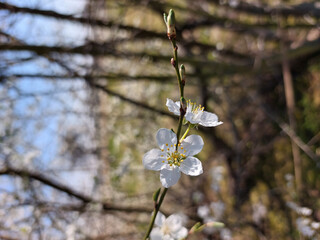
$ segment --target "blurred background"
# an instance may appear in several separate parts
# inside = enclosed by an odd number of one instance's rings
[[[163,214],[182,213],[188,217],[186,225],[189,229],[197,222],[220,221],[226,224],[222,229],[207,229],[187,239],[262,239],[320,239],[320,35],[319,31],[320,3],[316,1],[282,0],[207,0],[193,1],[119,0],[0,0],[0,239],[141,239],[146,230],[153,206],[152,193],[161,186],[158,172],[144,170],[142,163],[143,154],[156,146],[155,133],[161,127],[176,129],[178,120],[165,107],[166,98],[178,100],[179,94],[175,72],[170,63],[172,48],[167,36],[162,14],[171,8],[175,9],[179,60],[186,65],[187,78],[185,96],[202,105],[209,111],[216,113],[224,124],[218,127],[193,129],[191,134],[200,134],[205,140],[204,149],[199,155],[204,167],[204,173],[198,177],[183,176],[179,182],[169,190],[162,207]]]

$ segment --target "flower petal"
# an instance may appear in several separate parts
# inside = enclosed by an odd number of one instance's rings
[[[159,129],[156,135],[156,139],[159,147],[161,149],[165,149],[167,148],[166,144],[168,144],[168,147],[177,143],[177,139],[176,134],[172,131],[168,129],[162,128],[160,129]]]
[[[198,207],[197,212],[198,216],[204,219],[205,218],[209,216],[210,212],[210,208],[206,205],[203,205]]]
[[[167,98],[166,105],[168,108],[168,110],[176,115],[178,115],[179,117],[180,113],[180,103],[179,101],[175,102],[173,102],[173,100]]]
[[[161,162],[165,160],[164,153],[162,152],[158,149],[153,149],[144,154],[143,160],[143,164],[146,169],[151,170],[158,171],[165,166],[165,163]]]
[[[172,235],[167,234],[163,236],[162,239],[163,240],[177,240],[175,239],[172,237],[170,236]]]
[[[169,216],[166,220],[164,224],[168,227],[169,230],[170,228],[170,232],[175,232],[179,230],[182,226],[182,220],[183,220],[181,216],[178,214],[173,214]]]
[[[204,143],[202,138],[198,135],[190,135],[184,140],[183,140],[179,149],[179,152],[184,153],[182,152],[186,151],[184,154],[187,156],[192,156],[198,154],[202,150]]]
[[[173,234],[172,235],[174,239],[183,239],[188,235],[188,231],[185,227],[181,227],[178,231]]]
[[[201,116],[199,124],[206,127],[214,127],[222,124],[224,122],[218,121],[218,116],[216,114],[205,111],[204,111],[202,115]]]
[[[180,178],[181,174],[179,168],[177,167],[171,167],[167,165],[165,168],[161,169],[160,174],[160,180],[162,184],[165,188],[168,188],[177,183]]]
[[[166,217],[160,212],[158,212],[156,217],[155,220],[155,224],[160,227],[162,226],[166,219]]]
[[[188,157],[181,163],[180,168],[180,172],[181,170],[184,174],[192,176],[197,176],[203,173],[203,171],[202,164],[200,160],[194,157]]]
[[[201,114],[202,116],[203,112],[199,112],[195,114],[196,113],[191,112],[187,112],[185,116],[186,120],[193,124],[197,124],[200,123],[201,119]]]
[[[150,236],[151,240],[162,240],[162,234],[163,236],[161,229],[157,227],[155,228],[153,228],[150,234]]]

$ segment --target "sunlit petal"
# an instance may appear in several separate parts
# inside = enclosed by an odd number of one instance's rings
[[[168,110],[176,115],[178,115],[179,117],[180,113],[180,102],[174,102],[170,99],[167,98],[166,106],[168,107]]]
[[[165,163],[161,162],[165,160],[165,158],[162,152],[158,149],[153,149],[144,154],[143,160],[143,164],[146,169],[151,170],[158,171],[165,166]]]
[[[198,154],[202,150],[204,143],[202,137],[198,135],[191,135],[186,138],[186,139],[182,141],[181,145],[182,149],[181,151],[179,147],[179,150],[180,152],[186,150],[185,155],[190,156],[192,156]]]
[[[179,230],[181,228],[182,224],[182,219],[180,215],[178,214],[173,214],[171,215],[166,219],[165,224],[167,225],[171,232],[175,232]]]
[[[163,236],[161,229],[157,227],[158,228],[153,228],[150,234],[150,236],[151,240],[162,240],[162,236]]]
[[[204,111],[202,115],[201,116],[199,124],[206,127],[214,127],[222,124],[224,122],[218,121],[218,116],[216,114],[205,111]]]
[[[172,234],[173,238],[176,239],[181,239],[185,238],[188,234],[188,231],[185,227],[181,227],[179,230]]]
[[[194,157],[187,157],[181,164],[180,169],[184,174],[192,176],[197,176],[203,173],[203,171],[202,164],[200,160]]]
[[[166,217],[160,212],[158,212],[155,220],[155,224],[160,227],[162,226],[166,219]]]
[[[162,184],[165,188],[168,188],[177,183],[180,178],[181,174],[179,169],[180,168],[172,166],[174,167],[169,167],[163,168],[160,172],[160,180]]]
[[[160,149],[164,149],[171,146],[172,145],[176,144],[177,141],[176,134],[170,130],[168,129],[163,128],[159,129],[156,135],[156,139],[159,147]]]

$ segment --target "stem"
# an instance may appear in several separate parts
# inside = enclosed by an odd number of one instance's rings
[[[184,84],[182,84],[181,76],[180,75],[178,65],[178,52],[177,54],[178,47],[177,47],[175,39],[172,39],[171,42],[173,47],[173,51],[174,67],[176,72],[178,83],[180,94],[180,99],[184,97]],[[185,114],[184,110],[183,112],[181,107],[180,108],[180,112],[179,123],[177,131],[177,143],[176,148],[178,147],[179,139],[183,122],[183,119]],[[182,102],[180,102],[180,107],[181,105],[182,107]]]
[[[148,230],[144,238],[143,238],[144,240],[148,239],[149,236],[152,230],[157,214],[158,213],[165,196],[168,189],[169,188],[164,188],[163,192],[162,193],[158,202],[158,203],[155,204],[155,206],[152,217],[151,221],[149,225]]]
[[[184,140],[188,133],[191,128],[191,124],[190,123],[186,131],[179,141],[180,143]]]
[[[178,47],[177,47],[175,39],[173,38],[174,39],[170,39],[173,47],[173,65],[175,69],[177,77],[180,94],[180,112],[179,123],[177,131],[177,140],[176,149],[178,148],[179,138],[180,135],[183,122],[184,114],[185,116],[185,111],[182,107],[182,100],[184,96],[184,83],[182,83],[181,77],[179,72],[178,61],[178,52],[177,54]],[[149,225],[148,230],[143,240],[147,240],[152,230],[155,220],[155,219],[163,201],[165,196],[168,189],[164,188],[159,200],[155,205],[155,206],[151,221]],[[187,134],[190,129],[190,124],[189,126],[182,138],[183,139],[185,138]]]
[[[180,111],[179,123],[177,131],[177,139],[176,150],[178,147],[179,141],[179,137],[181,132],[182,124],[183,122],[184,114],[180,113],[182,112]]]
[[[174,66],[176,72],[179,88],[180,92],[180,96],[182,97],[184,96],[183,89],[184,91],[184,87],[181,82],[181,77],[179,71],[178,56],[178,52],[177,54],[178,47],[177,47],[175,39],[172,39],[171,41],[173,48],[173,58],[175,63]]]

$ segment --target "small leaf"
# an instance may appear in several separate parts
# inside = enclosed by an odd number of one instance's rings
[[[160,188],[153,193],[153,198],[154,202],[157,202],[160,192],[161,188]]]

